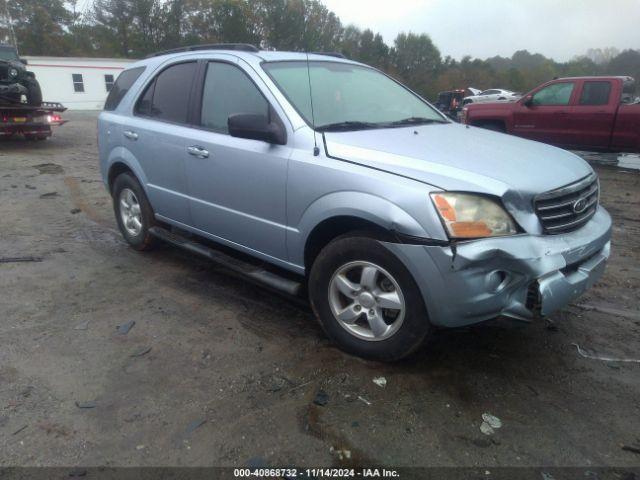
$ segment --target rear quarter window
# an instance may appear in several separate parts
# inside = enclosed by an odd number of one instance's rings
[[[145,67],[137,67],[132,69],[124,70],[120,74],[110,90],[104,106],[104,110],[111,111],[115,110],[133,84],[145,70]]]

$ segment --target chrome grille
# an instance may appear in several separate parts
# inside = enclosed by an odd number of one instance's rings
[[[534,203],[535,210],[545,233],[552,234],[564,233],[578,229],[590,220],[597,210],[599,198],[599,182],[597,177],[594,173],[577,182],[561,188],[535,196]]]

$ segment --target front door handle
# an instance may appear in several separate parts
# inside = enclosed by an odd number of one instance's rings
[[[125,130],[123,133],[123,135],[127,138],[131,140],[136,140],[138,139],[138,135],[136,132],[129,130]]]
[[[187,147],[187,151],[189,154],[198,158],[208,158],[209,156],[209,152],[201,146],[194,145],[192,146]]]

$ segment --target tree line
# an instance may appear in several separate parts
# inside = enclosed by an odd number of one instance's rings
[[[140,58],[157,51],[186,45],[208,43],[250,43],[264,49],[339,52],[349,58],[375,66],[397,78],[432,100],[438,92],[455,88],[502,88],[523,92],[555,77],[603,74],[630,75],[640,79],[640,50],[595,49],[566,62],[559,62],[524,50],[516,52],[509,58],[498,56],[482,60],[469,57],[458,60],[442,55],[427,33],[400,33],[389,46],[379,33],[349,25],[343,25],[338,17],[317,0],[87,0],[38,0],[0,0],[0,39],[17,44],[21,55],[82,56]]]

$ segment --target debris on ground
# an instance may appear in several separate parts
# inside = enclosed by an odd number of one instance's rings
[[[54,191],[55,192],[50,192],[42,194],[40,196],[41,199],[51,198],[56,197],[58,196],[58,192]]]
[[[9,263],[30,262],[40,262],[43,260],[42,257],[30,256],[25,256],[21,257],[4,257],[0,258],[0,263]]]
[[[386,386],[387,382],[386,378],[384,377],[377,377],[373,379],[373,383],[383,388]]]
[[[140,357],[145,355],[151,351],[152,347],[150,346],[146,347],[145,347],[130,355],[130,357],[136,358],[134,357]]]
[[[72,214],[76,214],[81,212],[81,209],[79,208],[74,208],[70,210],[71,215]]]
[[[76,330],[87,330],[90,322],[88,320],[86,321],[81,323],[77,325],[72,329]]]
[[[29,426],[27,425],[25,425],[23,426],[17,430],[12,433],[12,435],[16,435],[23,431],[24,430]]]
[[[122,325],[117,326],[117,332],[122,335],[124,335],[128,334],[131,329],[135,324],[136,322],[132,320]]]
[[[592,359],[604,361],[609,362],[619,362],[636,363],[640,363],[640,359],[628,358],[620,358],[612,357],[585,350],[576,343],[572,343],[571,345],[575,346],[579,354],[583,357],[588,359]]]
[[[482,416],[483,421],[480,427],[481,432],[486,435],[490,435],[494,434],[496,430],[502,427],[502,421],[497,417],[488,413],[483,413]]]
[[[558,332],[559,330],[558,326],[557,325],[554,321],[550,319],[546,319],[546,324],[547,322],[546,329],[549,331],[554,332]]]
[[[368,400],[361,396],[356,397],[365,404],[370,406],[372,403]]]
[[[205,419],[196,419],[189,424],[185,432],[186,437],[187,436],[191,434],[200,427],[204,424],[205,424],[207,420]]]
[[[640,446],[624,445],[621,446],[622,450],[627,451],[638,454],[640,454]]]
[[[139,451],[144,449],[145,447],[145,445],[144,445],[140,444],[142,445],[137,445],[136,447],[136,451],[137,450]]]
[[[96,408],[97,406],[97,402],[95,401],[88,401],[80,402],[76,401],[75,404],[78,408],[83,409],[89,409]]]
[[[351,459],[351,451],[346,449],[335,449],[332,445],[330,448],[330,453],[337,456],[340,460]]]
[[[294,386],[289,390],[290,392],[307,385],[311,383],[312,381],[310,380],[306,382],[304,382]]]
[[[325,406],[329,401],[329,395],[323,390],[319,390],[313,400],[313,403],[320,406]]]

